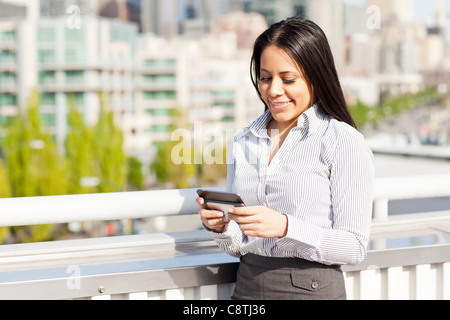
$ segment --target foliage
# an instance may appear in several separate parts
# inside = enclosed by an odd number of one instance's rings
[[[227,170],[226,159],[226,148],[222,148],[217,155],[208,155],[214,159],[214,163],[206,163],[202,150],[196,151],[191,145],[190,141],[174,141],[162,142],[157,145],[157,150],[155,158],[150,167],[151,171],[156,175],[157,181],[160,185],[169,185],[175,188],[188,188],[200,185],[204,186],[209,185],[216,185],[221,180],[226,179]],[[193,157],[197,158],[196,152],[202,155],[200,163],[196,163]]]
[[[382,95],[380,106],[369,106],[360,101],[353,105],[349,105],[349,109],[355,122],[358,127],[368,124],[374,124],[381,119],[398,114],[405,111],[414,109],[419,106],[427,105],[438,102],[442,99],[434,88],[427,88],[415,94],[406,94],[394,97],[390,97],[385,94]]]
[[[14,197],[19,197],[53,195],[63,194],[67,191],[66,175],[66,171],[63,157],[58,154],[56,144],[51,135],[43,130],[39,110],[39,95],[35,90],[30,95],[26,113],[15,117],[6,131],[5,147],[4,150],[6,155],[9,184],[11,188],[11,195]],[[52,225],[38,225],[40,226],[18,227],[12,228],[13,232],[23,242],[50,240],[51,236]]]
[[[101,93],[101,110],[98,121],[94,128],[94,134],[95,138],[93,139],[94,153],[96,160],[95,164],[96,176],[100,178],[99,192],[117,192],[125,190],[126,186],[127,172],[127,158],[123,149],[123,142],[124,140],[122,131],[118,128],[114,122],[114,116],[112,112],[107,109],[104,95]]]
[[[204,163],[198,167],[197,179],[197,184],[201,186],[213,185],[217,185],[218,181],[226,179],[227,171],[227,167],[226,162],[222,164],[208,164]]]
[[[170,141],[166,142],[162,142],[157,145],[157,150],[155,158],[150,167],[151,171],[153,171],[156,176],[157,182],[161,185],[168,184],[172,187],[177,188],[187,188],[192,186],[192,182],[196,172],[196,167],[191,161],[184,163],[175,164],[172,157],[172,151],[179,142],[174,141]],[[190,152],[189,148],[183,148],[183,152]]]
[[[1,158],[0,159],[0,198],[6,198],[11,197],[11,187],[10,189],[8,174]],[[2,243],[9,235],[10,234],[9,227],[0,227],[0,243]]]
[[[128,156],[128,170],[127,181],[128,187],[132,190],[140,190],[143,188],[144,184],[144,176],[142,170],[142,163],[135,157],[130,156],[129,158]]]
[[[89,186],[83,185],[82,180],[88,177],[94,177],[95,173],[93,167],[94,159],[93,130],[86,125],[83,119],[83,115],[78,110],[75,104],[75,100],[73,96],[69,96],[69,107],[68,120],[69,130],[66,137],[65,143],[65,147],[68,171],[68,194],[79,194],[93,192],[97,191],[96,186]]]
[[[188,137],[181,137],[180,141],[175,141],[159,142],[156,146],[156,155],[153,162],[150,166],[150,170],[155,174],[158,184],[169,186],[175,188],[188,188],[200,185],[215,184],[220,180],[226,178],[226,148],[213,146],[208,146],[214,154],[209,155],[215,160],[215,163],[208,164],[203,161],[203,152],[206,150],[195,150],[192,146],[193,141]],[[188,127],[187,119],[190,117],[181,108],[171,109],[172,125],[172,129],[180,129]],[[201,155],[199,164],[198,155]]]
[[[87,126],[84,121],[82,113],[77,109],[73,96],[69,96],[69,111],[67,117],[69,128],[64,145],[64,152],[58,151],[56,143],[51,135],[42,124],[39,108],[39,94],[34,90],[30,96],[28,105],[24,113],[14,117],[9,121],[4,123],[3,131],[4,137],[0,142],[0,149],[4,155],[4,162],[0,156],[0,197],[16,197],[39,196],[96,192],[113,192],[126,190],[127,176],[133,189],[137,190],[143,187],[143,179],[141,167],[137,159],[129,160],[123,150],[123,135],[120,129],[115,125],[112,112],[108,111],[102,95],[101,110],[97,124],[93,126]],[[15,236],[17,242],[28,242],[52,240],[54,236],[53,225],[41,225],[7,228],[0,228],[0,244],[9,235]],[[97,178],[100,183],[87,186],[81,182],[86,178]],[[128,165],[133,168],[128,176]]]

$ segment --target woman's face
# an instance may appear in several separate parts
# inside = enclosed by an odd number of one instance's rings
[[[274,119],[281,125],[288,125],[297,120],[300,115],[312,105],[312,96],[307,82],[306,82],[300,69],[292,58],[283,50],[274,46],[269,46],[261,53],[261,64],[259,88],[262,97],[269,109]]]

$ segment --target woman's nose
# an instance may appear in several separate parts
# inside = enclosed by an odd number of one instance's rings
[[[271,83],[269,88],[269,92],[268,92],[271,97],[274,97],[279,96],[284,94],[283,84],[281,80],[277,79],[273,79]]]

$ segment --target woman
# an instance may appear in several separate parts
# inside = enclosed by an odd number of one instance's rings
[[[366,146],[348,111],[327,39],[322,30],[311,21],[296,16],[275,24],[258,37],[254,46],[251,68],[254,85],[267,110],[247,128],[235,136],[230,146],[227,181],[227,191],[240,194],[247,206],[233,209],[229,214],[229,221],[224,221],[222,212],[204,209],[202,197],[197,199],[203,224],[221,248],[229,254],[241,258],[233,299],[346,299],[345,284],[340,266],[344,264],[357,264],[365,258],[371,220],[374,173],[372,153]]]

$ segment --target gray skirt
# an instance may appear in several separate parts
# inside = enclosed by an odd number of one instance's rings
[[[346,300],[346,295],[344,278],[340,266],[336,265],[330,266],[298,258],[277,258],[265,257],[253,254],[247,254],[241,258],[237,276],[235,289],[232,299],[239,300]]]

